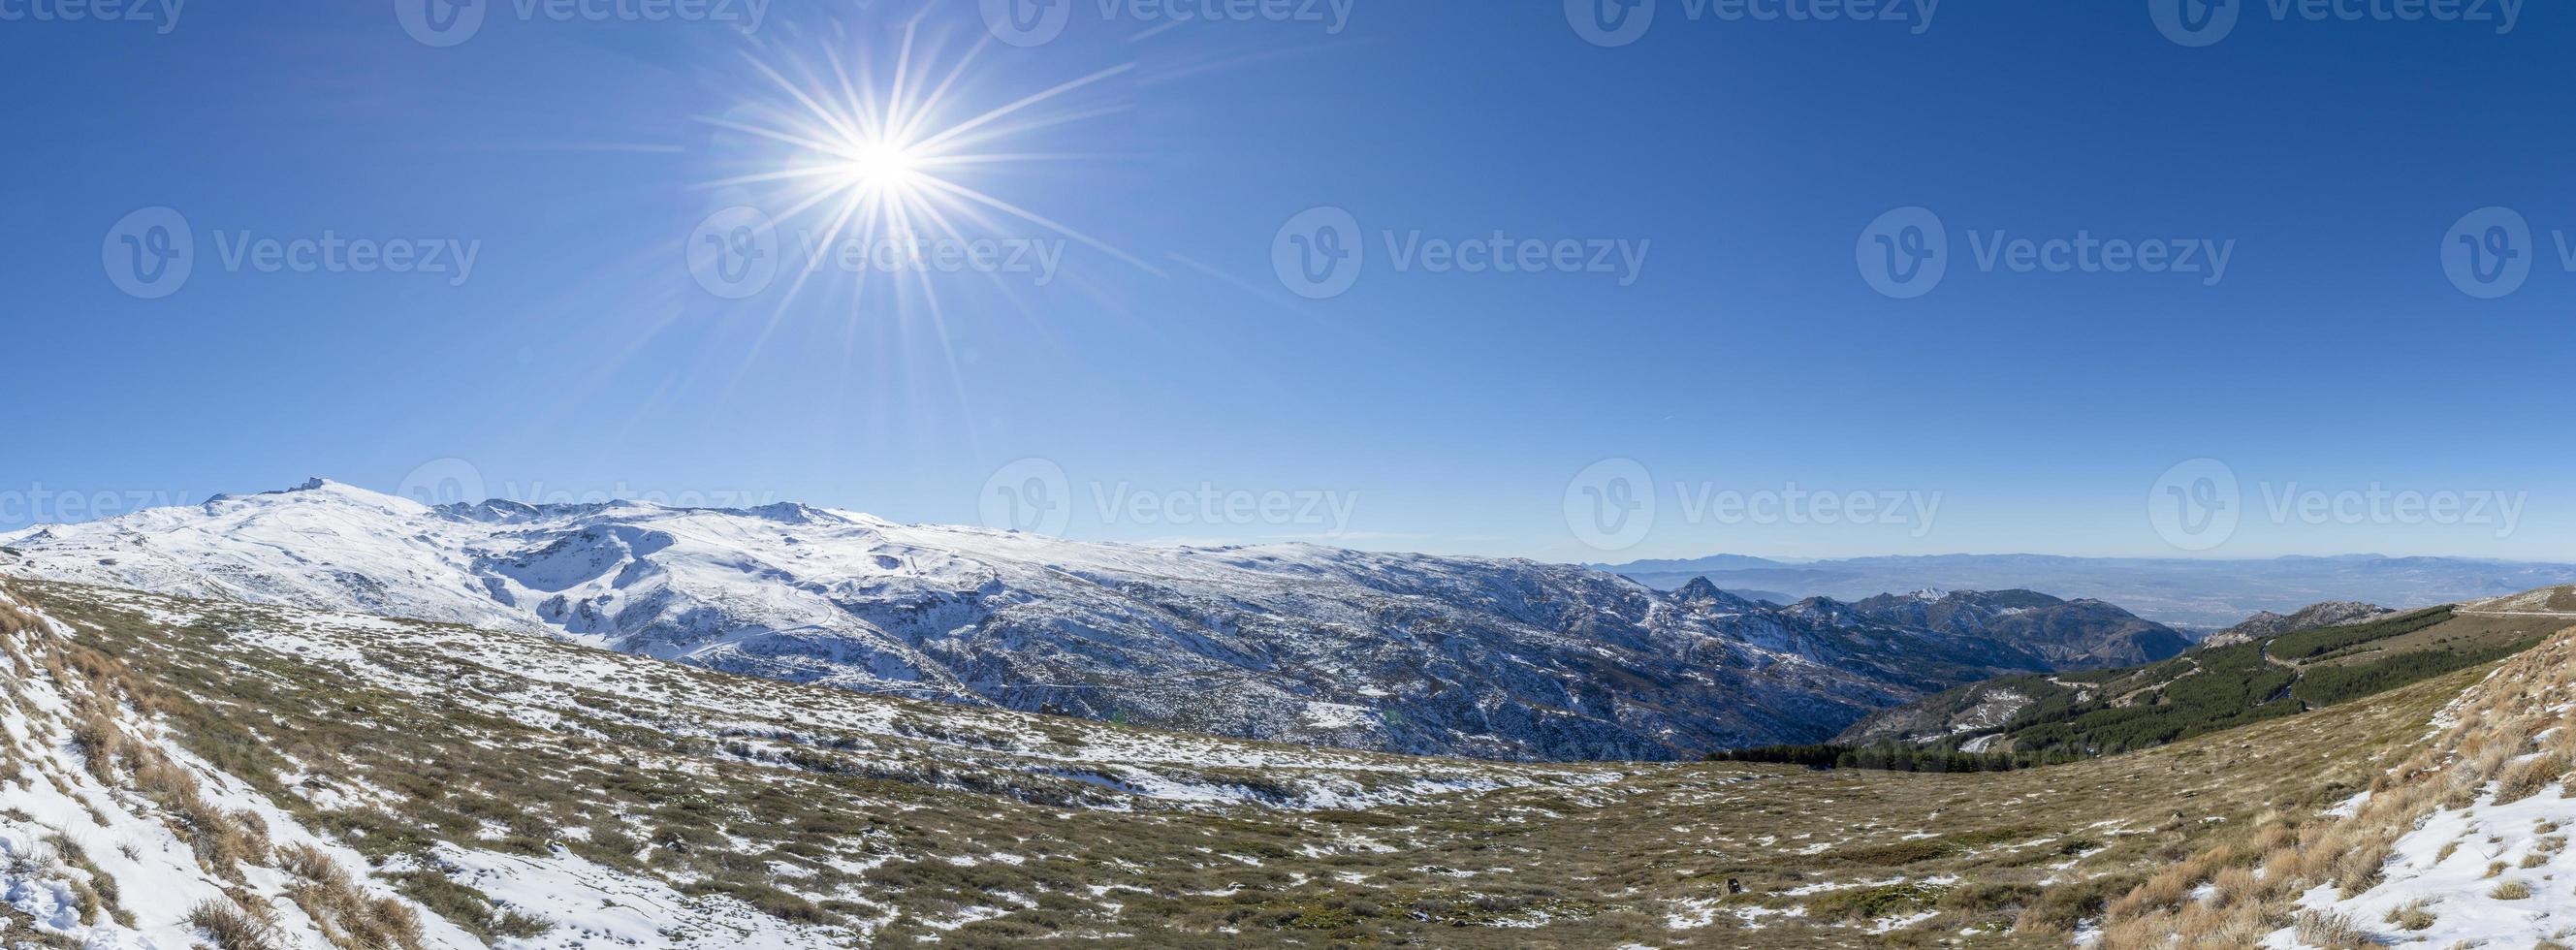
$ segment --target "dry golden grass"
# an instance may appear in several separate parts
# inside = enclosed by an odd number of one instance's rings
[[[2106,923],[2117,923],[2140,917],[2150,912],[2179,910],[2197,886],[2211,879],[2222,870],[2233,865],[2236,854],[2232,846],[2220,845],[2158,872],[2138,887],[2109,905],[2105,917]]]
[[[2548,752],[2513,765],[2505,770],[2501,778],[2495,800],[2498,805],[2530,797],[2551,783],[2559,781],[2569,770],[2570,758],[2562,752]]]
[[[2497,787],[2496,802],[2526,798],[2568,774],[2576,718],[2551,712],[2576,693],[2576,630],[2569,630],[2506,662],[2491,676],[2468,688],[2451,707],[2453,722],[2437,739],[2370,783],[2370,795],[2351,815],[2294,829],[2281,820],[2258,831],[2253,839],[2263,844],[2256,914],[2273,920],[2289,916],[2295,896],[2318,884],[2334,884],[2347,899],[2375,887],[2382,879],[2393,843],[2435,810],[2464,808],[2477,803],[2491,782]],[[2247,913],[2247,905],[2230,895],[2226,900],[2184,904],[2175,912],[2106,934],[2106,948],[2163,947],[2215,930]],[[2294,917],[2298,939],[2321,947],[2366,946],[2367,934],[2353,921],[2336,915],[2307,912]],[[2172,882],[2160,874],[2115,903],[2115,907],[2164,907],[2173,893]],[[2435,919],[2430,906],[2420,901],[2391,911],[2387,922],[2409,930],[2427,929]],[[2506,880],[2490,893],[2498,899],[2523,899],[2531,893],[2525,882]],[[2500,878],[2512,865],[2492,861],[2486,877]],[[2444,846],[2436,860],[2448,860],[2461,843]],[[2546,743],[2533,739],[2550,730]]]
[[[287,893],[322,928],[325,939],[343,950],[418,950],[422,945],[421,921],[415,911],[399,899],[370,897],[337,861],[310,845],[297,845],[278,850],[279,867],[297,879]]]
[[[210,899],[195,905],[185,919],[188,924],[207,933],[220,950],[276,950],[283,941],[271,913],[266,908],[239,900]]]
[[[907,750],[948,769],[930,786],[835,750],[844,738],[782,720],[810,736],[791,761],[726,759],[674,712],[598,690],[556,709],[576,730],[508,714],[510,698],[545,686],[445,654],[368,651],[371,661],[435,673],[456,691],[429,704],[341,666],[247,645],[223,631],[270,616],[256,607],[193,605],[215,619],[179,628],[45,585],[36,603],[83,634],[47,660],[95,680],[131,736],[157,721],[166,739],[269,798],[298,821],[378,857],[431,846],[565,848],[597,862],[737,897],[786,920],[859,919],[880,911],[833,898],[853,892],[899,916],[875,935],[885,945],[937,934],[947,946],[988,946],[1064,933],[1137,946],[1309,945],[1552,946],[1934,946],[1975,929],[1977,946],[2063,946],[2067,930],[2103,920],[2122,946],[2242,947],[2293,922],[2280,912],[2283,881],[2331,866],[2348,840],[2307,817],[2368,785],[2423,737],[2425,718],[2476,675],[2455,673],[2384,697],[2126,755],[2008,774],[1918,775],[1713,764],[1635,767],[1601,786],[1508,788],[1350,811],[1288,812],[1267,808],[1086,810],[1026,794],[1029,779]],[[270,858],[251,823],[205,809],[195,777],[163,756],[123,756],[128,781],[202,836],[202,863],[273,861],[301,882],[289,898],[336,930],[334,945],[403,947],[399,920],[366,937],[368,914],[318,853],[289,848]],[[463,885],[433,874],[393,884],[468,929],[502,910]],[[288,786],[299,775],[332,775],[390,790],[381,812],[319,808]],[[923,925],[1001,892],[1036,895],[1046,906],[949,931]],[[747,687],[714,673],[656,669],[675,689]],[[1714,908],[1714,921],[1687,932],[1665,922],[1683,900]],[[949,864],[937,854],[1034,854],[1022,863]],[[1865,934],[1868,924],[1933,912],[1905,933]],[[1121,909],[1105,912],[1085,892],[1106,884]],[[794,698],[828,698],[800,687],[758,684]],[[492,824],[507,825],[512,845],[482,837]],[[839,875],[834,862],[872,864],[864,875]],[[2215,889],[2206,903],[2187,900],[2201,883]],[[1362,839],[1390,848],[1335,847]]]
[[[2295,919],[2294,935],[2302,943],[2327,950],[2363,950],[2377,946],[2360,926],[2342,915],[2313,911],[2300,913]]]
[[[80,643],[39,637],[28,646],[40,654],[44,671],[75,708],[70,741],[83,754],[85,768],[102,783],[131,788],[160,807],[169,821],[191,845],[205,871],[232,883],[243,880],[242,866],[260,863],[270,850],[265,823],[253,813],[227,814],[207,801],[195,774],[174,762],[151,742],[137,740],[122,721],[127,708],[152,708],[128,663]],[[0,601],[16,632],[40,629],[24,613]]]
[[[2392,909],[2384,918],[2384,922],[2397,926],[2404,930],[2417,931],[2428,929],[2436,923],[2438,918],[2430,909],[2432,902],[2428,899],[2418,899]]]

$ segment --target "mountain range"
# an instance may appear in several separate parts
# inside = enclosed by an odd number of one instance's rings
[[[1162,548],[1088,543],[976,528],[896,524],[862,514],[787,504],[740,510],[682,509],[634,502],[543,507],[494,502],[435,507],[318,479],[293,489],[0,536],[0,573],[217,600],[365,613],[520,632],[776,680],[1232,736],[1380,751],[1540,760],[1691,758],[1719,748],[1824,739],[1872,711],[1997,674],[2090,668],[2162,658],[2185,645],[2180,634],[2098,601],[2065,601],[2024,591],[1768,604],[1730,594],[1704,579],[1665,593],[1607,572],[1528,561],[1369,553],[1308,546]]]
[[[2028,554],[1877,557],[1792,562],[1734,555],[1595,566],[1664,590],[1704,577],[1731,591],[1773,591],[1776,602],[1819,596],[1856,600],[1885,592],[1934,588],[1960,590],[2028,589],[2115,603],[2147,619],[2202,633],[2222,629],[2263,611],[2286,613],[2325,601],[2360,601],[2409,608],[2481,599],[2576,582],[2576,565],[2460,558],[2363,555],[2236,560],[2133,558],[2086,558]]]

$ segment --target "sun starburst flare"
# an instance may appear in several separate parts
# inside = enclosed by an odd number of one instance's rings
[[[961,245],[980,240],[1053,238],[1076,243],[1150,273],[1161,273],[1135,255],[971,183],[972,172],[1007,165],[1072,160],[1090,156],[1027,150],[1014,144],[1040,130],[1124,110],[1123,103],[1070,105],[1076,94],[1134,69],[1132,62],[1100,69],[977,112],[963,106],[966,87],[988,88],[995,73],[976,71],[993,38],[987,33],[943,65],[943,43],[924,39],[919,18],[902,26],[890,61],[875,69],[869,46],[855,43],[857,62],[844,60],[838,43],[821,46],[819,60],[802,56],[746,54],[745,61],[760,81],[761,94],[734,115],[701,117],[705,123],[765,145],[756,160],[769,166],[704,183],[707,188],[756,190],[774,227],[806,236],[811,247],[911,248],[934,242]],[[923,269],[911,268],[918,299],[935,309],[938,297]],[[782,312],[814,274],[800,270],[780,306]],[[856,277],[862,288],[871,271],[862,267]]]

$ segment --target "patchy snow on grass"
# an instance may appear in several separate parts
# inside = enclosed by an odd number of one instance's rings
[[[2467,808],[2438,810],[2396,842],[2380,885],[2345,900],[2330,886],[2309,891],[2299,902],[2301,908],[2344,915],[2383,940],[2436,947],[2527,944],[2537,937],[2576,931],[2576,852],[2569,851],[2565,833],[2540,834],[2537,830],[2554,824],[2576,824],[2576,804],[2556,784],[2518,801],[2496,806],[2488,797]],[[2418,904],[2433,917],[2430,927],[2411,931],[2386,921],[2395,910]]]

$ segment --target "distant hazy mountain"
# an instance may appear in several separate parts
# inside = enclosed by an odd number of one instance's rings
[[[1756,557],[1720,554],[1703,558],[1635,561],[1620,567],[1621,572],[1634,572],[1688,574],[1701,574],[1717,572],[1790,568],[1791,563]]]
[[[1370,553],[1306,546],[1163,548],[1079,542],[980,528],[896,524],[861,514],[786,504],[747,510],[681,509],[629,503],[535,507],[499,502],[437,508],[320,480],[295,489],[0,536],[0,572],[187,596],[377,614],[523,631],[771,679],[1227,735],[1403,752],[1539,759],[1682,758],[1725,747],[1824,739],[1872,710],[2003,672],[2060,669],[2093,647],[1989,623],[2035,641],[2027,647],[1972,626],[1928,630],[1838,605],[1764,606],[1703,581],[1667,595],[1603,571],[1526,561]]]
[[[1822,596],[1854,600],[1887,592],[1934,588],[1956,590],[2042,590],[2061,597],[2111,601],[2149,620],[2208,632],[2233,625],[2260,611],[2287,613],[2325,601],[2356,601],[2406,608],[2495,597],[2576,581],[2576,565],[2453,558],[2397,558],[2369,555],[2226,561],[2171,559],[2104,559],[2030,555],[1951,555],[1920,557],[1877,557],[1795,563],[1725,555],[1688,562],[1648,561],[1602,568],[1666,590],[1703,575],[1725,590],[1776,590],[1796,598]],[[1667,565],[1705,561],[1719,566],[1673,570]]]

